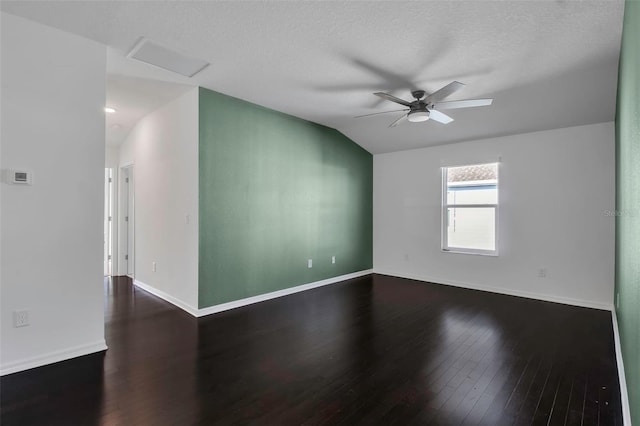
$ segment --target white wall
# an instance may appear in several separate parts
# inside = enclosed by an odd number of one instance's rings
[[[1,213],[0,291],[1,301],[0,371],[4,374],[105,349],[103,307],[103,187],[105,157],[104,134],[104,118],[106,53],[103,45],[26,20],[2,13],[1,20],[1,169],[24,168],[33,171],[33,186],[0,185]],[[13,328],[13,310],[28,310],[31,324],[27,327]]]
[[[105,146],[105,168],[113,168],[117,169],[119,165],[119,147],[115,146]]]
[[[374,268],[376,272],[435,282],[603,308],[612,306],[614,274],[614,218],[606,213],[615,209],[615,134],[613,123],[598,124],[441,146],[374,156]],[[497,161],[500,156],[499,257],[446,253],[441,251],[441,167]],[[547,278],[538,278],[538,268],[547,268]]]
[[[135,212],[135,280],[149,286],[174,302],[195,310],[198,306],[198,145],[199,141],[198,116],[198,88],[194,88],[166,105],[146,116],[136,125],[120,148],[120,165],[134,163]],[[155,260],[158,270],[152,273],[152,264]],[[189,223],[184,219],[189,215]]]

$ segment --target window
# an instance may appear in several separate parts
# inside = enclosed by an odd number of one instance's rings
[[[485,164],[443,168],[443,198],[442,221],[442,249],[446,251],[462,253],[497,255],[498,191],[498,163]]]

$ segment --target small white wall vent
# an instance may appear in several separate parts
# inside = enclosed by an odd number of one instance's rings
[[[192,77],[207,67],[209,63],[200,59],[191,58],[162,46],[143,37],[141,37],[127,55],[128,58],[132,58],[182,75],[188,77]]]

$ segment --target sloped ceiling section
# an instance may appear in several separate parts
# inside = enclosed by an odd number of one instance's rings
[[[112,2],[2,1],[2,10],[93,39],[111,47],[109,73],[138,78],[148,78],[190,85],[198,85],[340,130],[373,154],[488,137],[607,121],[614,119],[617,70],[624,3],[620,0],[603,1],[558,1],[290,2]],[[445,126],[435,122],[409,123],[389,130],[394,114],[354,119],[358,115],[394,109],[394,104],[375,98],[371,93],[382,90],[409,100],[409,89],[418,88],[432,92],[455,79],[468,85],[449,100],[484,97],[494,97],[494,106],[450,111],[455,121]],[[189,79],[124,57],[141,35],[169,48],[212,63],[205,71]]]
[[[117,146],[121,144],[135,125],[141,118],[183,94],[193,86],[189,85],[115,74],[108,74],[106,88],[106,106],[116,109],[116,113],[106,115],[106,144],[113,146]]]

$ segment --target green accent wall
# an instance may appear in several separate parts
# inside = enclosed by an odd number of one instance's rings
[[[617,310],[621,344],[633,423],[640,423],[640,46],[640,1],[628,0],[625,6],[625,12],[619,73],[616,124],[617,188],[616,255],[616,296],[620,298]]]
[[[200,87],[199,98],[199,307],[202,308],[372,268],[372,220],[373,156],[338,131],[209,90]],[[313,268],[307,268],[307,259],[313,259]],[[336,264],[331,263],[331,256],[336,256]]]

